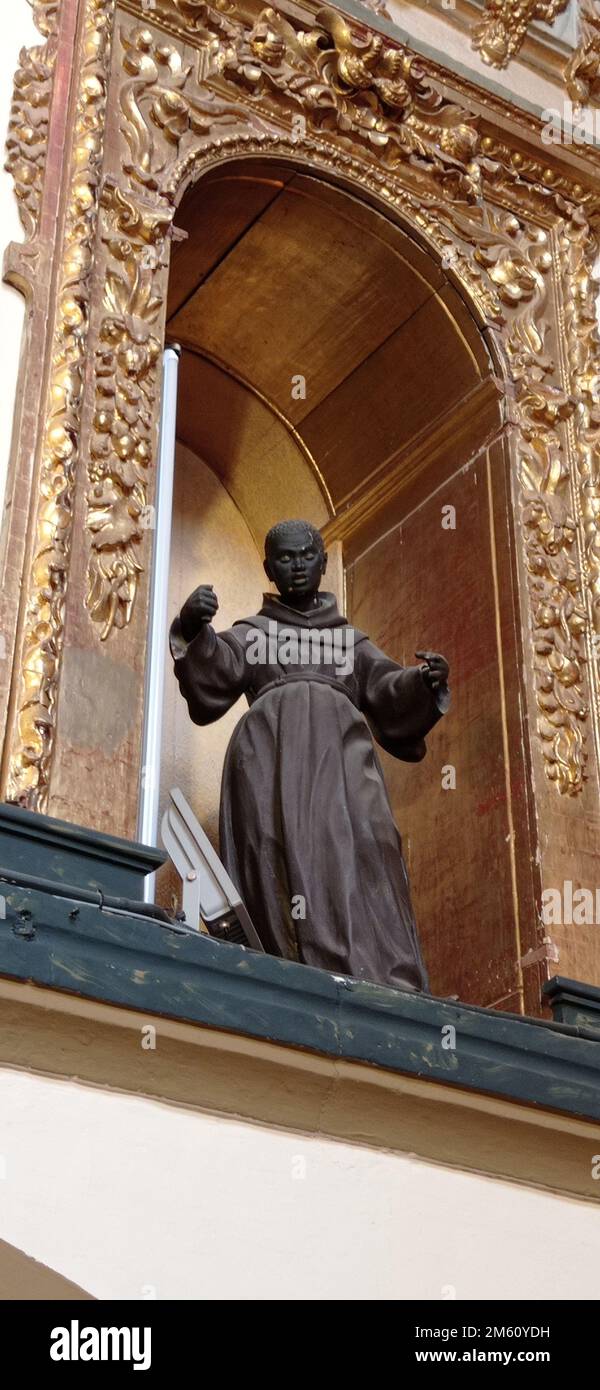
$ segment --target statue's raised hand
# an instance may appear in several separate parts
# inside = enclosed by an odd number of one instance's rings
[[[425,683],[434,691],[447,683],[449,672],[449,665],[446,659],[439,653],[418,651],[414,655],[422,660],[421,670]]]
[[[183,607],[180,616],[181,628],[184,639],[189,642],[198,634],[204,624],[211,622],[218,610],[218,601],[212,585],[199,585],[189,597]]]

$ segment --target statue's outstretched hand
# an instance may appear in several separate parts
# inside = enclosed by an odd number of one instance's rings
[[[199,633],[203,624],[211,622],[218,610],[218,601],[212,585],[199,585],[189,597],[181,610],[180,616],[181,628],[184,639],[189,642]]]
[[[422,661],[421,670],[424,680],[431,690],[436,690],[447,683],[449,672],[449,665],[447,661],[440,653],[417,651],[414,655]]]

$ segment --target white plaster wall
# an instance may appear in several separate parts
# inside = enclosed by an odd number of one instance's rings
[[[597,1300],[600,1296],[600,1210],[589,1204],[429,1164],[412,1158],[245,1124],[29,1073],[0,1069],[0,1237],[102,1298],[221,1299],[266,1301],[501,1299]]]
[[[14,73],[17,67],[20,48],[43,42],[34,24],[27,0],[5,0],[0,7],[0,148],[2,152],[0,163],[0,256],[11,241],[21,241],[23,235],[11,178],[4,169],[4,145],[9,119]],[[20,294],[8,285],[0,283],[0,508],[3,501],[13,425],[13,419],[24,311],[24,302]]]

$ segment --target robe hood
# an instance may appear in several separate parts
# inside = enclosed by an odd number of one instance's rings
[[[334,593],[319,591],[319,605],[305,612],[299,611],[283,602],[277,595],[270,593],[263,594],[263,604],[258,615],[239,620],[234,624],[256,624],[257,617],[299,628],[314,628],[319,629],[349,626],[346,617],[340,614]],[[365,634],[354,628],[355,641],[363,639]]]

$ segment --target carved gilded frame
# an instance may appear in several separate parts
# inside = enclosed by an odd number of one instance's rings
[[[134,835],[141,738],[150,536],[143,517],[152,498],[170,245],[176,206],[188,186],[221,160],[271,155],[320,170],[386,209],[444,263],[490,341],[504,392],[507,446],[512,451],[524,648],[523,700],[533,738],[533,763],[543,773],[538,792],[597,813],[600,704],[596,656],[600,621],[598,346],[592,269],[596,255],[597,169],[578,152],[543,148],[538,123],[370,29],[350,24],[336,11],[284,3],[276,10],[237,0],[35,0],[36,20],[46,42],[21,56],[7,151],[27,237],[8,250],[5,275],[27,295],[32,306],[24,360],[4,541],[2,620],[11,645],[2,694],[6,723],[3,774],[4,798]],[[63,672],[70,647],[128,667],[134,712],[130,733],[113,758],[110,824],[91,762],[75,796],[64,711],[74,692]]]

